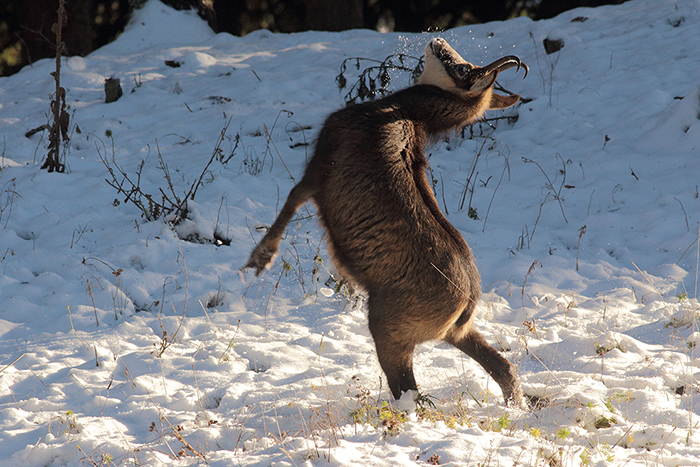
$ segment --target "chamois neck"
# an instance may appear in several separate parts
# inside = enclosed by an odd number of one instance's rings
[[[468,97],[460,96],[432,85],[415,85],[396,94],[406,94],[405,98],[399,99],[403,111],[407,113],[410,120],[422,125],[429,136],[441,135],[462,127],[480,118],[487,109],[491,94],[490,89],[479,97]]]

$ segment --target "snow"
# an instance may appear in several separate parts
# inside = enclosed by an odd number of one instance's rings
[[[467,59],[481,65],[507,54],[516,54],[531,67],[529,77],[505,71],[498,82],[528,101],[488,117],[517,116],[517,120],[476,126],[472,138],[453,137],[428,149],[437,199],[475,252],[484,290],[475,325],[518,367],[524,392],[536,403],[528,411],[504,407],[499,388],[475,362],[444,343],[422,344],[415,353],[416,377],[435,408],[423,413],[405,400],[395,403],[386,388],[367,327],[363,300],[349,299],[325,281],[333,269],[312,204],[300,210],[283,241],[280,257],[261,279],[238,271],[302,172],[325,116],[345,103],[334,82],[343,58],[358,56],[380,60],[397,51],[419,56],[432,34],[384,34],[363,30],[280,35],[260,30],[242,38],[212,33],[194,13],[174,11],[155,0],[148,1],[117,40],[85,57],[67,57],[61,74],[74,122],[65,175],[38,170],[47,144],[42,132],[26,139],[25,132],[46,123],[54,60],[43,60],[0,82],[0,466],[149,465],[275,466],[348,465],[700,465],[700,370],[697,287],[700,165],[700,2],[636,0],[617,6],[577,9],[543,22],[522,18],[449,30],[440,35]],[[162,221],[145,221],[140,210],[104,181],[111,178],[100,156],[133,177],[144,159],[141,188],[152,195],[168,187],[158,160],[159,151],[180,197],[199,179],[229,119],[222,150],[229,162],[213,161],[203,177],[187,220],[174,231]],[[466,181],[476,162],[472,202],[478,220],[459,207]],[[107,77],[120,78],[124,96],[105,105],[103,86]],[[565,41],[561,51],[546,56],[541,42],[546,37]],[[185,242],[184,237],[211,239],[216,231],[231,244]],[[394,88],[406,86],[407,75],[395,74]],[[345,76],[352,85],[355,69],[350,65]],[[407,412],[391,412],[393,403]]]

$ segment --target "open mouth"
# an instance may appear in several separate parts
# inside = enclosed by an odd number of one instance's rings
[[[429,45],[432,52],[444,65],[449,66],[465,62],[459,54],[450,47],[444,39],[440,38],[437,38],[430,41]]]

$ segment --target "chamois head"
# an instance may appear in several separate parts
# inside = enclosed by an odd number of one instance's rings
[[[513,67],[524,68],[526,77],[529,70],[526,64],[514,55],[505,56],[484,67],[475,66],[465,60],[442,38],[437,38],[430,41],[425,48],[425,62],[424,71],[416,81],[416,84],[434,85],[458,95],[466,97],[483,97],[489,99],[487,108],[494,109],[505,108],[515,104],[519,99],[519,95],[503,96],[492,93],[492,87],[499,72]]]

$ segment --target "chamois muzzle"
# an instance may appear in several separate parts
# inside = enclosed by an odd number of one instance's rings
[[[510,55],[501,58],[484,67],[478,69],[478,73],[482,76],[487,74],[493,71],[501,72],[505,70],[513,67],[517,67],[516,72],[522,67],[525,72],[524,79],[528,74],[529,70],[528,66],[517,57],[518,56]]]

